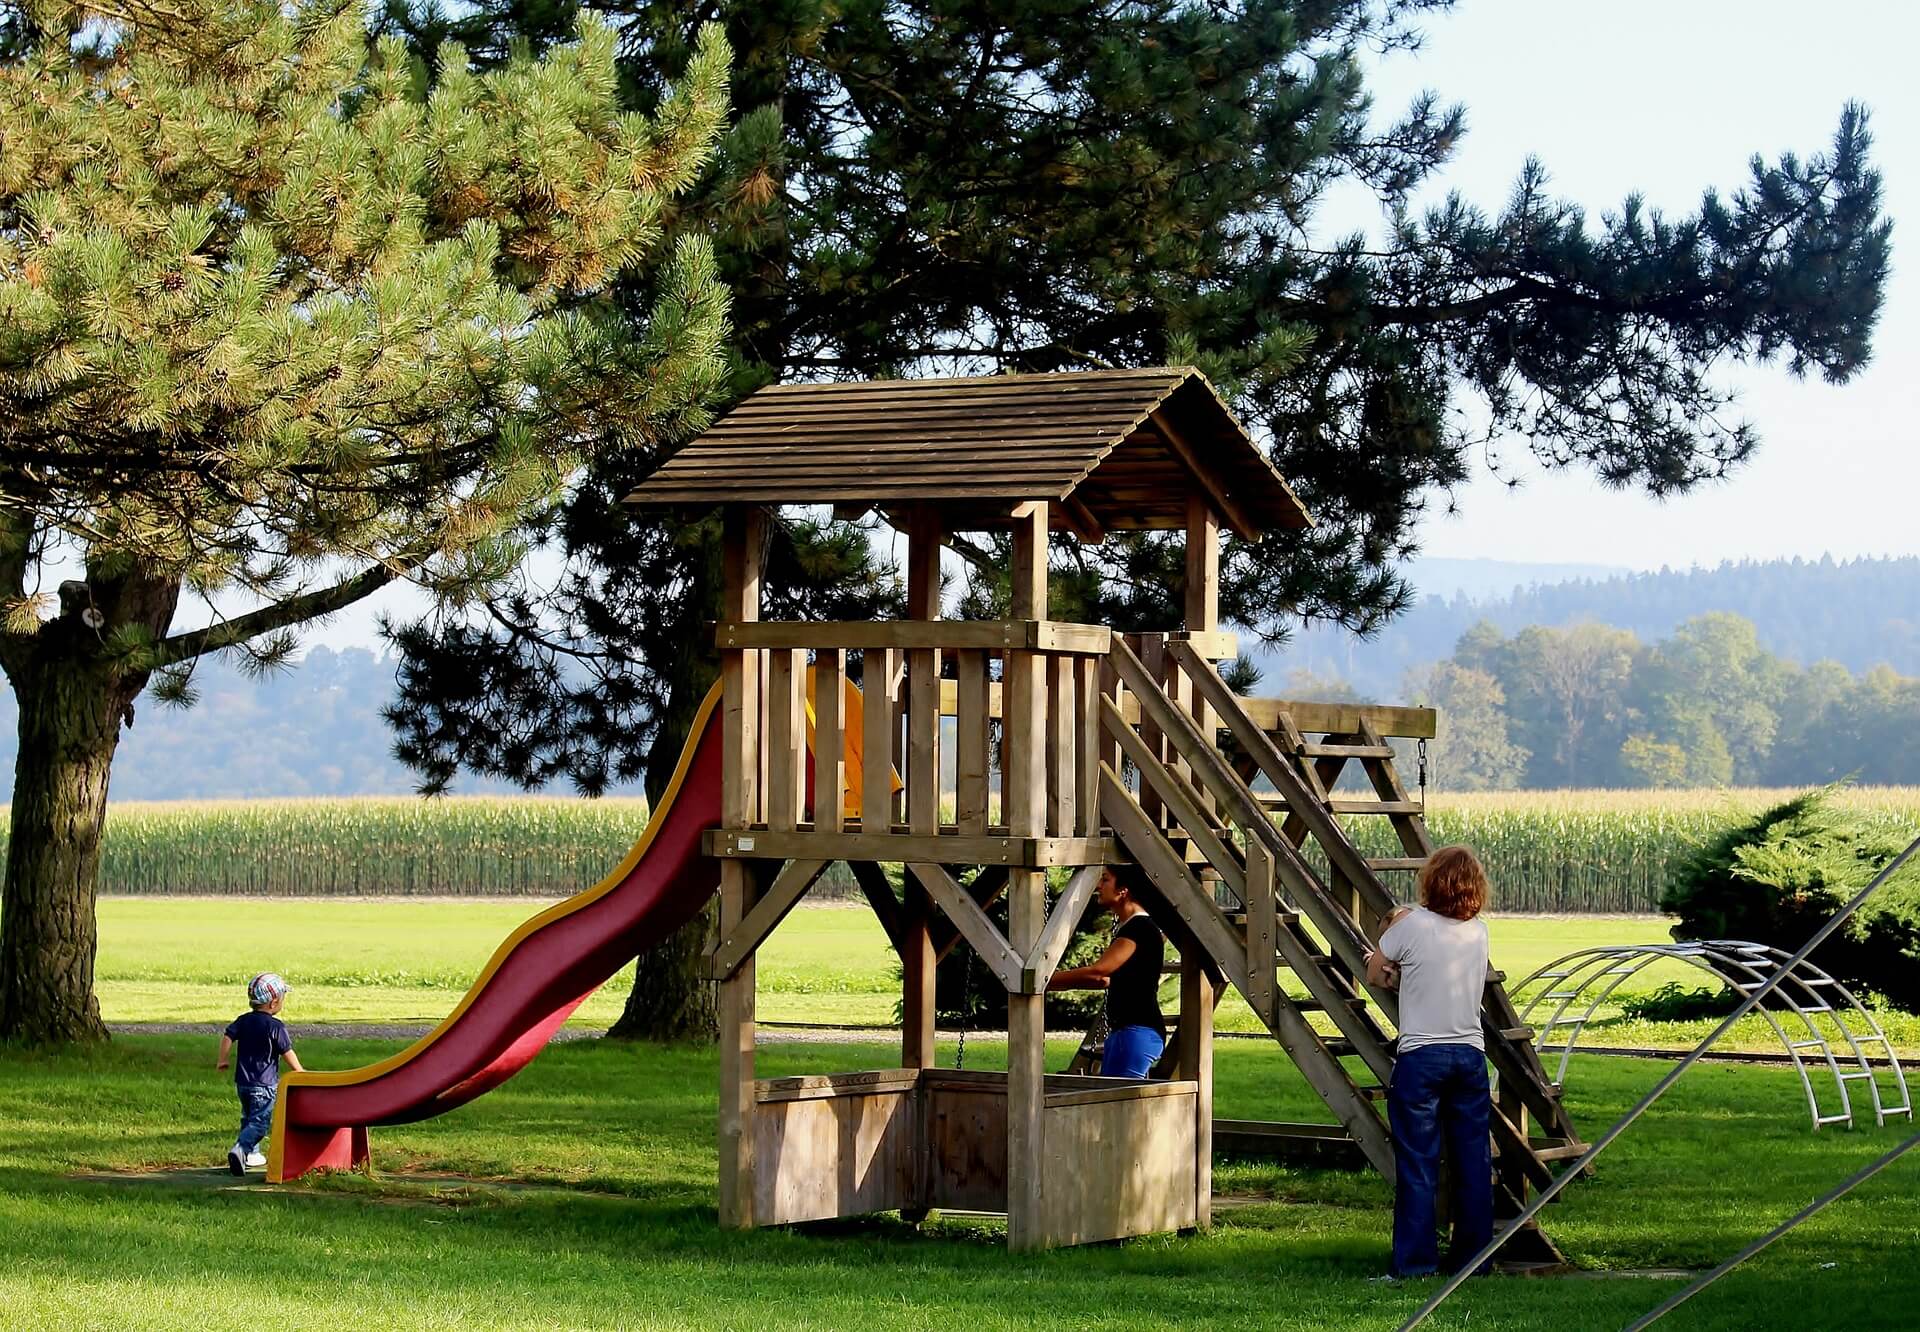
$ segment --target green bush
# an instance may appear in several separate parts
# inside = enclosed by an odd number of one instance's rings
[[[1728,986],[1687,988],[1674,981],[1668,981],[1650,993],[1626,995],[1620,1002],[1621,1013],[1627,1018],[1647,1022],[1684,1022],[1723,1017],[1733,1011],[1740,1003],[1740,996]]]
[[[1795,952],[1905,846],[1914,834],[1906,823],[1850,809],[1835,801],[1830,787],[1795,797],[1712,837],[1678,865],[1661,900],[1662,910],[1680,917],[1672,935],[1681,940],[1740,939]],[[1811,959],[1851,987],[1875,990],[1901,1009],[1920,1012],[1920,874],[1909,868],[1882,887]]]

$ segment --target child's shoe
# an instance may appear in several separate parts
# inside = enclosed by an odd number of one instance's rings
[[[230,1150],[227,1156],[227,1162],[230,1173],[235,1176],[243,1176],[246,1168],[246,1158],[237,1142]]]
[[[265,1155],[256,1150],[246,1154],[245,1165],[249,1168],[263,1168],[268,1164]]]

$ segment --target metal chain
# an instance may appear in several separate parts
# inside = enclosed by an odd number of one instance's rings
[[[966,963],[959,1005],[960,1027],[955,1066],[956,1070],[964,1070],[964,1062],[969,1015],[971,983],[976,953],[971,947],[966,947]]]
[[[1427,796],[1429,765],[1428,742],[1424,737],[1417,742],[1417,775],[1421,801],[1424,806]]]

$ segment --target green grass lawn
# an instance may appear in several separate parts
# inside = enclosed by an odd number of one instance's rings
[[[108,1022],[226,1021],[242,1008],[245,979],[261,969],[279,970],[295,984],[286,1015],[291,1023],[436,1021],[452,1008],[501,939],[547,903],[531,900],[210,898],[102,898],[97,990]],[[860,905],[808,905],[796,910],[760,951],[759,1012],[765,1021],[890,1024],[898,994],[892,954],[874,916]],[[1490,916],[1494,960],[1514,981],[1573,949],[1601,944],[1666,941],[1668,924],[1660,916],[1506,917]],[[1690,1045],[1711,1029],[1711,1023],[1647,1024],[1613,1018],[1589,1029],[1588,1041],[1601,1044]],[[572,1019],[575,1026],[603,1029],[619,1015],[629,983],[620,976],[589,999]],[[1681,964],[1661,964],[1634,977],[1635,990],[1648,990],[1671,978],[1689,986],[1707,983],[1705,975]],[[1778,1049],[1778,1038],[1755,1017],[1729,1037],[1728,1048]],[[1222,1031],[1257,1031],[1259,1025],[1238,995],[1228,995],[1217,1018]],[[1908,1051],[1920,1051],[1920,1020],[1895,1014],[1887,1020],[1890,1035]],[[1170,980],[1164,992],[1171,1012],[1177,986]]]
[[[507,1086],[439,1120],[374,1133],[378,1179],[343,1177],[293,1189],[239,1184],[213,1169],[232,1132],[233,1094],[196,1037],[122,1037],[103,1050],[53,1056],[0,1048],[0,1323],[11,1328],[766,1328],[1374,1328],[1395,1326],[1434,1286],[1370,1284],[1385,1263],[1390,1219],[1386,1186],[1370,1175],[1222,1162],[1217,1186],[1262,1201],[1220,1213],[1214,1232],[1018,1257],[1005,1253],[997,1223],[954,1218],[917,1232],[892,1217],[743,1234],[718,1231],[713,1213],[716,1062],[711,1052],[576,1042],[552,1047]],[[1794,1080],[1784,1070],[1702,1066],[1546,1217],[1551,1235],[1591,1271],[1711,1264],[1893,1144],[1907,1128],[1809,1133]],[[1920,1187],[1904,1162],[1758,1258],[1669,1320],[1671,1328],[1910,1327],[1920,1288],[1912,1237],[1920,1227]],[[1670,1280],[1576,1278],[1471,1282],[1436,1318],[1438,1328],[1617,1328],[1675,1288]],[[1304,1086],[1274,1049],[1229,1042],[1218,1054],[1217,1110],[1224,1116],[1308,1116]],[[1577,1118],[1596,1133],[1659,1076],[1658,1064],[1583,1056],[1569,1099]],[[886,1065],[887,1045],[782,1045],[762,1050],[762,1075]],[[310,1066],[351,1067],[388,1052],[391,1041],[307,1041]],[[208,1166],[199,1174],[97,1181],[89,1173]],[[969,1065],[989,1066],[1004,1052],[993,1040],[971,1041]]]

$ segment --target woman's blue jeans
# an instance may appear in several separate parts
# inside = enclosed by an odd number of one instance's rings
[[[1437,1194],[1443,1148],[1451,1159],[1454,1211],[1450,1264],[1464,1263],[1487,1244],[1492,1234],[1492,1172],[1489,1130],[1490,1094],[1485,1057],[1481,1051],[1463,1043],[1424,1046],[1398,1055],[1389,1085],[1388,1109],[1397,1170],[1391,1271],[1398,1276],[1430,1275],[1438,1269]]]
[[[1151,1026],[1131,1025],[1112,1029],[1102,1051],[1101,1076],[1145,1079],[1165,1048],[1165,1037]]]

